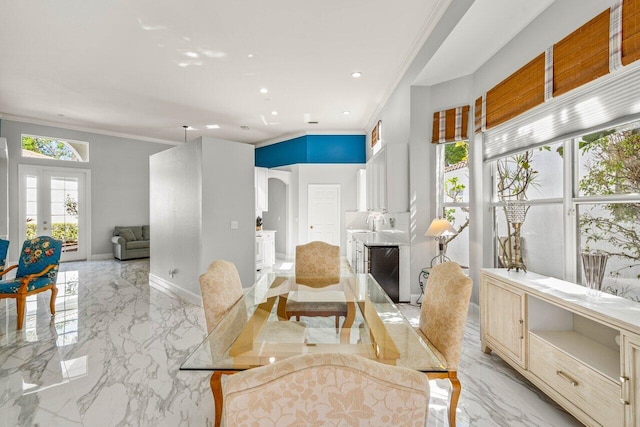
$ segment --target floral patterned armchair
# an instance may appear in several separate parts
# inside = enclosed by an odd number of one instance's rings
[[[295,263],[296,283],[316,287],[324,283],[328,285],[340,282],[340,247],[319,241],[314,241],[307,244],[297,246]],[[286,312],[287,320],[294,316],[299,321],[301,316],[326,317],[335,317],[335,328],[339,330],[339,317],[347,317],[347,306],[346,302],[309,303],[289,300],[286,306]]]
[[[9,244],[10,242],[6,240],[0,239],[0,274],[1,274],[5,267],[8,250]]]
[[[462,387],[457,377],[458,364],[460,359],[464,334],[472,288],[472,280],[464,274],[460,266],[453,261],[435,265],[430,272],[421,309],[418,332],[428,346],[445,361],[447,370],[446,377],[450,382],[452,388],[449,401],[449,425],[455,425],[455,411]]]
[[[206,272],[202,274],[199,278],[208,333],[210,333],[231,308],[243,295],[243,290],[238,271],[234,264],[225,260],[215,260],[209,266]]]
[[[387,365],[352,354],[322,353],[311,353],[292,357],[262,367],[246,370],[223,378],[223,424],[227,426],[252,425],[324,425],[355,425],[426,426],[430,393],[428,377],[423,373],[402,367]]]
[[[47,236],[41,236],[24,242],[20,256],[18,265],[12,266],[1,272],[1,276],[17,268],[15,279],[0,280],[0,299],[9,298],[15,298],[17,307],[17,329],[22,330],[25,314],[26,297],[35,294],[51,289],[50,307],[51,315],[55,315],[55,301],[57,293],[56,283],[59,261],[62,249],[62,242]]]

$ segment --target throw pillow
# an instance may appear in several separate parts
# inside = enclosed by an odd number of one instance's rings
[[[124,238],[127,241],[134,241],[137,239],[136,238],[133,232],[130,228],[125,228],[120,230],[120,236]]]

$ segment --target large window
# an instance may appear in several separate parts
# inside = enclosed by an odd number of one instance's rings
[[[579,251],[596,251],[608,253],[609,257],[603,287],[608,292],[626,297],[640,302],[640,121],[627,125],[583,136],[575,141],[574,148],[578,151],[579,167],[576,192],[578,196],[575,200],[578,223],[579,236],[578,247]]]
[[[38,158],[69,161],[84,162],[89,162],[89,148],[87,142],[67,140],[63,139],[29,135],[22,135],[21,141],[22,147],[22,157]]]
[[[597,251],[609,254],[603,287],[605,291],[623,296],[640,302],[640,123],[632,123],[620,127],[605,129],[569,140],[530,149],[493,161],[493,199],[496,265],[504,268],[513,258],[516,228],[520,228],[519,250],[527,270],[563,279],[567,272],[581,281],[581,261],[579,253]],[[508,210],[516,204],[524,204],[524,219],[520,226],[509,221]]]
[[[458,234],[449,238],[447,244],[447,257],[463,266],[469,266],[469,178],[468,155],[468,141],[463,141],[444,144],[439,144],[437,148],[439,174],[438,179],[439,196],[438,201],[438,212],[442,212],[444,216],[455,228]]]

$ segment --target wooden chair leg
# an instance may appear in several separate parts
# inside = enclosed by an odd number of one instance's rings
[[[458,402],[461,392],[461,386],[460,382],[457,377],[457,371],[449,371],[448,375],[451,385],[451,390],[450,395],[448,412],[449,412],[449,427],[455,427],[456,423],[456,411]]]
[[[16,299],[17,311],[17,329],[20,330],[23,328],[24,319],[25,315],[26,295],[21,295],[19,294]]]
[[[339,317],[337,314],[335,317],[335,325],[336,333],[340,332],[339,331]]]
[[[55,303],[58,291],[57,288],[58,287],[54,284],[51,289],[52,293],[51,292],[50,305],[51,316],[55,315]]]

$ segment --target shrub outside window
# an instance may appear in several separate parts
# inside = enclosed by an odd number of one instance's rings
[[[534,148],[493,161],[493,199],[496,257],[495,266],[505,267],[505,254],[511,246],[503,240],[513,232],[506,218],[505,201],[522,200],[526,207],[526,216],[521,228],[522,258],[528,270],[545,275],[563,278],[568,266],[573,269],[579,283],[582,275],[582,266],[579,253],[583,251],[600,251],[609,255],[603,286],[603,290],[640,302],[640,123],[637,122],[588,134],[560,143]],[[564,174],[565,165],[572,167],[571,173]],[[565,161],[565,153],[569,154],[574,161]]]
[[[440,171],[438,178],[440,193],[438,209],[456,230],[458,234],[449,238],[447,242],[447,256],[452,260],[465,267],[469,265],[469,178],[468,155],[468,141],[460,141],[438,145],[437,149],[439,166],[436,170]]]
[[[22,157],[59,160],[81,162],[89,162],[89,146],[87,142],[47,137],[28,135],[22,135],[21,139],[22,153]]]

